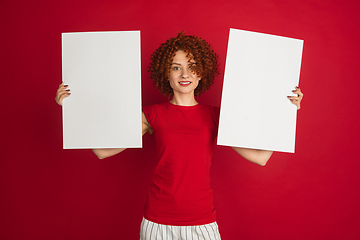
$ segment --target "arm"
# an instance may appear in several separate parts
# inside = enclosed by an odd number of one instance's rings
[[[235,151],[247,160],[251,162],[255,163],[264,167],[271,156],[273,152],[273,151],[264,150],[252,149],[237,147],[232,147]]]
[[[92,149],[92,150],[99,159],[103,159],[117,154],[125,150],[127,148],[111,148],[107,149]],[[70,96],[70,89],[67,89],[68,85],[64,85],[62,81],[57,91],[55,99],[57,103],[61,106],[62,106],[62,102],[64,98]],[[148,130],[152,135],[152,130],[143,112],[142,114],[142,135],[144,135]]]
[[[262,166],[265,166],[267,162],[270,158],[273,152],[273,151],[264,150],[252,149],[236,147],[232,147],[236,152],[249,161],[253,162]],[[298,95],[297,97],[293,96],[288,96],[289,100],[294,104],[297,106],[297,110],[301,109],[300,108],[300,104],[303,97],[303,94],[298,86],[296,89],[292,91],[294,93]]]

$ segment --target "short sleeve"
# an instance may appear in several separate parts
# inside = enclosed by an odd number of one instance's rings
[[[145,106],[143,107],[143,111],[147,120],[151,127],[153,126],[156,116],[156,103],[155,105]]]
[[[219,121],[220,111],[220,107],[213,107],[215,106],[211,107],[211,111],[210,109],[212,117],[217,127],[219,126]]]

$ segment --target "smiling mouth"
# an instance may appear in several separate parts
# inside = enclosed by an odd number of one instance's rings
[[[191,84],[191,82],[189,81],[180,81],[179,84],[182,85],[186,85],[186,86]]]

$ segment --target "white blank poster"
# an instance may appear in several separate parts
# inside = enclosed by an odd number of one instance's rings
[[[221,145],[250,148],[294,153],[295,145],[296,116],[297,112],[296,106],[290,102],[287,96],[293,95],[291,91],[298,87],[303,45],[303,40],[234,29],[230,29],[221,105],[220,120],[217,145]]]
[[[63,149],[95,148],[132,148],[142,147],[141,92],[140,45],[140,31],[116,31],[112,32],[62,33],[62,76],[64,84],[68,84],[72,94],[63,100]]]

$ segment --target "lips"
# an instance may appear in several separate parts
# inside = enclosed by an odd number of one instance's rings
[[[182,86],[188,86],[192,83],[189,81],[181,81],[178,83]]]

